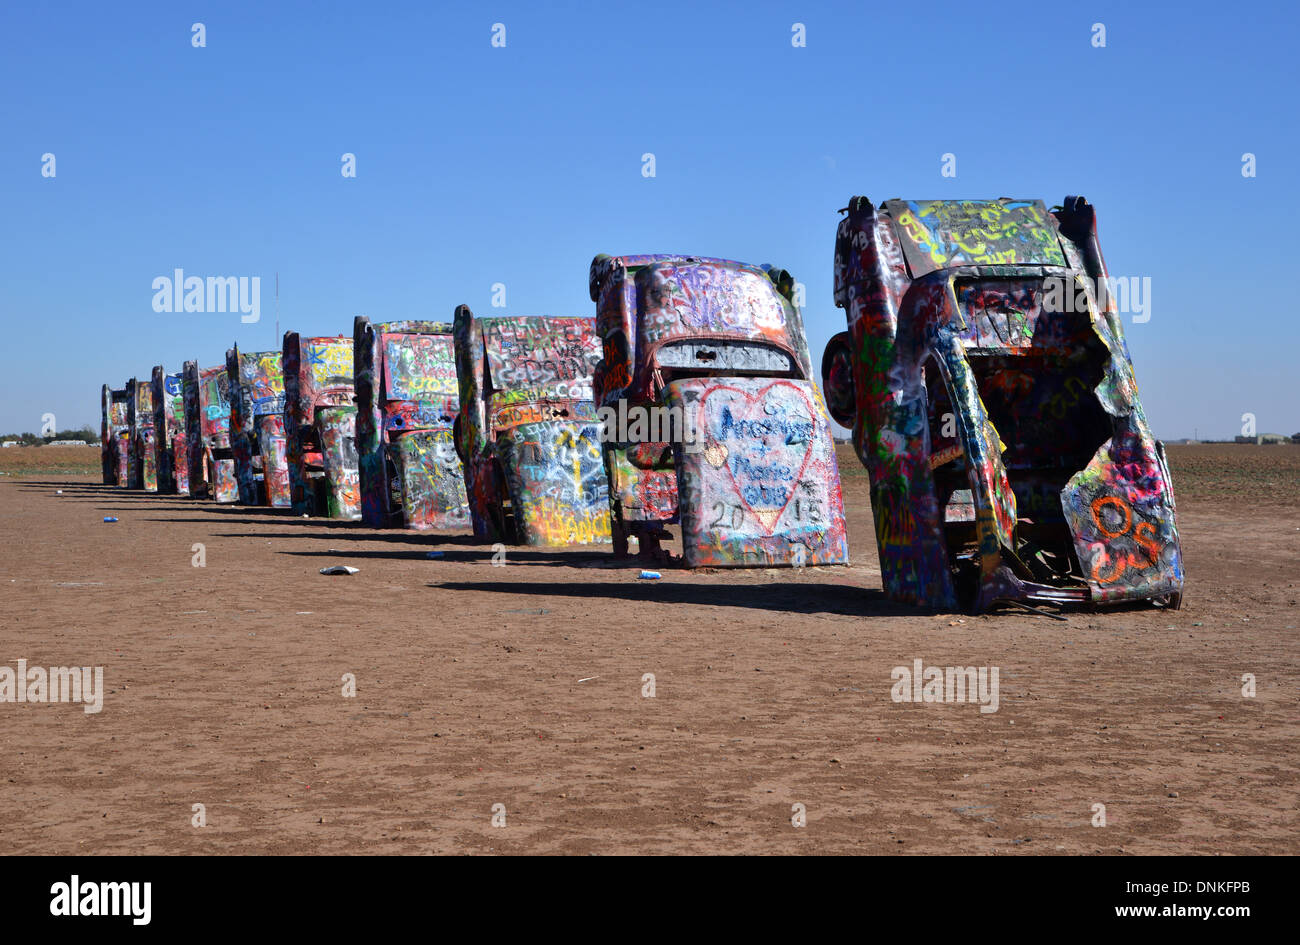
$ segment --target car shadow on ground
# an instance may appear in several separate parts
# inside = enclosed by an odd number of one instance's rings
[[[276,553],[289,556],[407,560],[421,559],[465,563],[491,562],[498,554],[489,545],[477,549],[444,551],[431,549],[406,551],[370,550],[285,551]],[[616,559],[611,554],[598,551],[544,551],[519,549],[508,547],[505,560],[512,565],[563,565],[575,567],[611,569],[642,569],[652,565],[630,559]],[[246,535],[223,535],[217,537],[276,537],[250,533]],[[278,537],[298,538],[305,536],[291,535]]]
[[[287,519],[270,523],[255,519],[232,519],[217,522],[201,519],[150,519],[146,521],[179,521],[193,523],[232,525],[242,524],[249,525],[269,524],[298,526],[303,525],[315,525],[328,530],[324,532],[299,532],[281,533],[275,532],[213,533],[214,538],[249,538],[294,540],[307,539],[342,541],[402,543],[423,547],[454,545],[477,546],[490,552],[491,544],[476,540],[469,536],[446,535],[431,531],[375,530],[358,522],[322,519],[300,520]]]
[[[935,612],[887,600],[882,592],[845,584],[778,583],[764,584],[679,583],[664,580],[624,582],[447,582],[425,585],[439,590],[522,595],[550,598],[563,597],[640,602],[721,606],[804,614],[821,614],[864,617],[871,616],[928,616]]]
[[[103,497],[139,498],[151,500],[168,499],[188,502],[207,501],[205,497],[183,495],[173,492],[147,492],[142,489],[121,487],[103,484],[54,480],[15,479],[13,484],[30,491],[44,491],[51,488],[61,490],[65,493],[74,492],[97,495]]]
[[[355,540],[410,540],[413,534],[392,533],[391,537],[385,534],[363,533],[356,531],[368,527],[357,521],[339,519],[294,517],[282,512],[273,517],[261,518],[238,517],[198,518],[146,518],[138,520],[149,522],[218,525],[268,525],[302,527],[313,527],[338,531],[353,531],[357,533],[349,536]],[[262,538],[281,537],[323,537],[336,538],[341,536],[335,534],[315,536],[301,534],[287,535],[275,535],[271,533],[248,533],[240,536],[219,535],[215,537],[258,537]],[[245,514],[256,509],[240,508],[238,512]]]

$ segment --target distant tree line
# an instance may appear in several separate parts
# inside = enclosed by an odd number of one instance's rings
[[[77,430],[59,431],[47,436],[41,436],[28,432],[0,435],[0,442],[16,441],[25,446],[42,446],[56,440],[75,440],[87,443],[97,443],[100,439],[100,434],[92,429],[88,424]]]

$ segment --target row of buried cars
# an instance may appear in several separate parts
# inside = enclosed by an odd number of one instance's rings
[[[983,611],[1003,600],[1095,605],[1140,599],[1177,607],[1184,577],[1165,452],[1144,419],[1115,301],[1107,291],[1093,208],[1080,197],[1049,210],[1038,200],[849,202],[835,241],[835,301],[847,314],[847,330],[832,337],[821,360],[819,390],[791,275],[783,270],[705,257],[671,255],[597,256],[588,273],[594,317],[476,315],[462,304],[449,322],[355,320],[352,336],[308,337],[289,331],[279,351],[227,351],[224,364],[203,368],[196,362],[103,392],[103,481],[132,487],[411,529],[470,529],[481,541],[537,545],[613,543],[615,553],[660,557],[670,524],[681,528],[681,562],[688,567],[841,565],[848,562],[844,507],[829,418],[846,427],[868,472],[884,590],[891,599],[939,608]]]

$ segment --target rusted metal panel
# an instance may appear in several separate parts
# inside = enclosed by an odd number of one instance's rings
[[[227,351],[226,359],[231,408],[231,442],[241,503],[287,508],[291,505],[286,440],[284,424],[285,398],[281,351],[241,352],[237,346]]]
[[[853,198],[836,235],[835,303],[846,310],[848,330],[832,339],[822,363],[834,419],[852,428],[856,449],[871,475],[872,503],[886,593],[892,598],[939,608],[985,610],[1003,599],[1101,603],[1146,598],[1178,605],[1184,581],[1172,490],[1162,448],[1146,425],[1113,297],[1096,289],[1108,277],[1096,238],[1094,209],[1081,198],[1071,197],[1050,213],[1040,201],[889,201],[878,209],[864,198]]]
[[[689,566],[844,564],[848,559],[839,477],[825,408],[814,383],[802,318],[793,296],[794,281],[785,271],[719,259],[676,255],[596,256],[588,277],[604,354],[593,385],[605,430],[605,458],[610,477],[615,550],[625,553],[633,536],[644,553],[656,554],[667,525],[681,521],[684,561]],[[633,415],[648,417],[649,423],[638,429]],[[653,422],[658,411],[667,423]]]
[[[411,320],[374,324],[360,315],[354,323],[357,446],[363,522],[374,527],[396,526],[417,529],[457,529],[471,526],[463,467],[454,447],[453,427],[460,407],[451,323]]]
[[[305,338],[293,331],[285,333],[282,357],[286,401],[285,424],[291,500],[294,514],[312,514],[355,520],[362,517],[356,436],[356,407],[354,401],[354,355],[352,339],[345,336]]]
[[[672,445],[666,442],[641,442],[622,449],[607,445],[605,451],[611,494],[611,515],[624,523],[654,523],[667,524],[677,520],[677,476]]]
[[[464,464],[467,493],[474,533],[485,540],[537,545],[609,542],[609,487],[601,458],[600,431],[591,397],[591,378],[600,353],[593,319],[526,316],[476,318],[466,305],[456,309],[454,328],[461,408],[456,425],[456,446]]]
[[[221,504],[235,503],[239,498],[230,439],[230,422],[231,410],[228,372],[225,364],[200,370],[195,361],[187,361],[183,371],[183,392],[188,430],[193,431],[189,444],[189,476],[192,495],[206,495]]]

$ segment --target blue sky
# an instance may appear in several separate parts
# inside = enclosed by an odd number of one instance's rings
[[[1297,14],[1295,4],[987,3],[494,3],[489,5],[236,3],[31,4],[0,2],[0,314],[8,356],[0,382],[0,432],[37,431],[47,411],[65,428],[99,424],[98,387],[192,358],[215,365],[234,340],[247,350],[276,348],[274,282],[280,273],[280,327],[315,334],[350,333],[353,316],[449,318],[458,302],[489,312],[493,283],[505,283],[510,314],[594,314],[585,279],[594,253],[684,252],[783,266],[806,286],[806,317],[814,359],[845,318],[832,302],[832,249],[838,209],[849,199],[1039,197],[1050,205],[1075,192],[1097,204],[1102,247],[1113,275],[1151,277],[1151,320],[1126,326],[1146,412],[1158,437],[1232,437],[1252,412],[1261,432],[1300,432],[1293,250],[1282,238],[1300,201],[1297,167]],[[190,275],[261,276],[262,321],[244,325],[236,313],[154,313],[152,281],[178,268]],[[1257,177],[1242,177],[1242,153],[1256,154]],[[942,154],[956,155],[956,178],[940,176]],[[192,23],[206,25],[206,48],[191,46]],[[343,153],[356,155],[356,179],[340,174]],[[1106,48],[1091,46],[1093,23],[1106,25]],[[807,47],[792,47],[792,24],[805,24]],[[491,46],[493,23],[505,24],[505,48]],[[44,153],[55,154],[56,177],[41,176]],[[656,177],[641,176],[645,152],[655,154]]]

